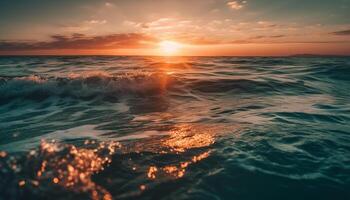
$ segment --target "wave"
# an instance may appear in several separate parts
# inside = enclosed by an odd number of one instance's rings
[[[291,60],[290,60],[283,58],[272,58],[266,59],[266,57],[245,57],[237,58],[239,57],[234,57],[232,58],[224,58],[220,60],[221,62],[222,63],[238,65],[240,65],[244,67],[244,65],[255,66],[270,66],[287,65],[291,65],[295,63]]]
[[[283,93],[290,94],[296,93],[297,94],[303,93],[314,94],[318,93],[316,89],[312,87],[308,86],[308,85],[301,81],[280,81],[272,79],[266,80],[260,80],[238,79],[216,79],[218,80],[213,80],[197,81],[192,85],[193,89],[197,90],[201,92],[211,93],[224,92],[249,93],[253,94],[260,93],[266,93],[270,94],[272,93],[279,94]]]
[[[105,72],[94,71],[80,74],[70,74],[65,77],[47,77],[34,75],[22,77],[0,77],[0,101],[7,101],[18,98],[34,100],[42,100],[53,96],[65,98],[92,99],[96,97],[103,97],[118,98],[123,95],[132,94],[143,95],[160,94],[167,88],[171,81],[171,78],[165,74],[159,73],[137,73],[117,75],[112,75]]]
[[[65,98],[71,98],[83,100],[90,100],[96,98],[101,98],[108,101],[113,101],[125,96],[132,95],[144,96],[159,95],[167,91],[180,92],[222,93],[231,92],[249,94],[262,93],[289,94],[299,93],[318,94],[317,89],[312,87],[301,81],[283,81],[271,78],[267,79],[225,79],[221,78],[207,79],[202,79],[201,76],[194,78],[189,78],[181,77],[176,74],[156,73],[147,73],[143,72],[118,75],[109,74],[105,72],[96,71],[79,74],[70,74],[64,77],[47,77],[34,75],[21,77],[0,77],[0,102],[5,103],[15,99],[25,99],[39,101],[52,97]]]
[[[331,64],[329,63],[325,63],[323,64],[317,64],[312,66],[313,69],[311,70],[310,71],[309,75],[317,77],[331,79],[337,81],[341,80],[342,81],[350,81],[350,75],[349,77],[350,71],[350,67],[349,65],[345,65],[342,63],[335,63]]]

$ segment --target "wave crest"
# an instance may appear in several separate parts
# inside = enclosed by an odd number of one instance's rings
[[[160,94],[169,86],[170,78],[168,75],[160,73],[137,73],[117,75],[109,74],[105,72],[95,71],[91,72],[78,74],[70,74],[65,77],[46,77],[33,75],[24,77],[0,77],[0,100],[4,101],[19,98],[35,100],[42,100],[52,96],[56,96],[62,98],[67,97],[83,99],[90,99],[98,97],[111,97],[116,98],[128,94]]]

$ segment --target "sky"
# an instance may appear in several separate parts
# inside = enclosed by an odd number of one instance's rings
[[[350,55],[350,0],[179,0],[110,0],[106,1],[94,0],[0,0],[0,55],[120,55],[164,55],[199,56],[280,56],[298,54]]]

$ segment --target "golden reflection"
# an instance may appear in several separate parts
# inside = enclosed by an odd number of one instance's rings
[[[157,167],[153,166],[152,165],[149,169],[147,174],[148,178],[153,179],[157,178],[156,177],[156,172],[158,171]]]
[[[57,184],[59,181],[59,180],[56,176],[53,180],[53,183]]]
[[[144,185],[140,185],[140,190],[142,190],[142,191],[146,189],[146,186]]]
[[[3,158],[7,156],[7,153],[4,151],[0,151],[0,158]]]
[[[22,181],[19,181],[18,185],[21,187],[23,187],[25,184],[26,183],[25,180],[20,180]]]
[[[18,179],[18,187],[23,188],[31,186],[39,187],[47,184],[52,185],[60,186],[68,190],[78,193],[86,193],[90,195],[91,199],[112,199],[111,194],[105,189],[95,183],[92,179],[93,175],[102,171],[112,162],[111,157],[121,145],[116,142],[98,142],[86,140],[83,147],[77,147],[73,145],[63,144],[42,141],[39,149],[30,151],[27,156],[28,160],[34,161],[34,166],[30,166],[34,171],[34,178],[24,178]],[[207,148],[215,143],[216,137],[228,130],[224,127],[195,124],[182,124],[171,128],[167,127],[163,127],[163,133],[154,137],[150,137],[134,143],[130,142],[126,143],[120,151],[126,155],[130,152],[150,152],[157,155],[166,154],[176,154],[177,160],[167,164],[161,163],[154,163],[151,165],[137,165],[137,161],[127,167],[131,170],[144,172],[144,177],[155,182],[167,178],[179,179],[185,176],[190,166],[206,159],[211,155],[211,150]],[[17,171],[24,167],[14,161],[9,163],[12,170]],[[141,192],[146,190],[149,185],[143,184],[137,185],[135,189]],[[6,152],[0,152],[0,156],[4,157],[8,156]],[[192,151],[189,149],[197,149]]]
[[[180,178],[184,176],[185,172],[185,168],[180,168],[176,166],[167,166],[162,169],[166,172],[164,173],[166,173],[175,177]]]
[[[143,142],[143,146],[139,148],[143,148],[145,150],[155,151],[159,154],[165,154],[172,153],[181,154],[191,149],[208,147],[215,143],[215,138],[221,134],[231,130],[226,127],[216,126],[212,126],[193,124],[183,124],[176,126],[169,131],[169,135],[162,139],[161,140],[161,145],[154,148],[147,149],[147,142]],[[149,179],[154,180],[161,177],[168,176],[176,178],[182,178],[186,173],[187,168],[192,165],[209,157],[211,153],[211,150],[207,150],[204,152],[200,153],[182,161],[179,161],[177,164],[173,164],[164,166],[150,166],[146,174]],[[149,143],[154,146],[153,140],[152,139]]]
[[[32,180],[31,182],[33,186],[39,186],[39,182],[35,180]]]
[[[206,152],[197,156],[194,156],[192,159],[192,163],[195,163],[199,161],[208,157],[209,156],[209,152]]]
[[[213,129],[208,127],[195,126],[187,125],[180,125],[182,126],[177,126],[177,127],[170,131],[170,137],[167,139],[163,141],[163,144],[168,147],[173,151],[179,152],[183,152],[188,149],[204,147],[209,146],[215,142],[214,133],[213,134]]]
[[[192,158],[190,161],[181,162],[179,165],[180,166],[167,166],[162,169],[168,174],[174,177],[179,178],[183,177],[185,175],[186,169],[186,168],[192,164],[196,163],[210,156],[210,151],[208,151],[193,157]]]
[[[191,72],[193,67],[192,63],[195,62],[195,59],[187,57],[171,56],[166,56],[164,57],[155,57],[149,58],[149,62],[151,63],[152,68],[154,68],[158,70],[156,71],[163,73],[168,76],[173,75]]]
[[[163,167],[158,168],[154,166],[151,166],[148,171],[147,176],[150,179],[156,179],[158,173],[162,173],[173,177],[176,178],[181,178],[185,175],[186,171],[186,168],[190,166],[190,165],[198,162],[210,156],[210,151],[208,151],[195,156],[194,156],[189,160],[182,162],[181,162],[177,165],[170,165]]]
[[[197,149],[196,152],[201,152],[193,155],[191,150],[191,158],[184,154],[182,158],[175,163],[167,165],[158,164],[160,165],[153,164],[147,167],[145,171],[145,176],[152,181],[156,181],[166,177],[179,178],[184,177],[187,172],[188,167],[209,157],[212,151],[208,147],[215,143],[216,137],[232,131],[233,128],[236,131],[237,127],[217,126],[197,124],[182,124],[174,126],[168,130],[159,130],[158,133],[144,138],[141,142],[137,141],[128,145],[122,150],[126,152],[151,152],[157,154],[182,154],[192,149]],[[134,165],[129,168],[134,171],[137,169],[142,168],[142,166],[137,168]],[[146,119],[150,121],[150,118]]]
[[[112,198],[108,191],[92,182],[92,175],[103,170],[105,166],[111,163],[111,157],[115,152],[117,148],[120,148],[120,144],[116,142],[103,142],[95,145],[95,142],[85,141],[85,145],[94,145],[89,148],[78,148],[73,145],[64,145],[56,143],[50,143],[42,141],[39,151],[35,151],[28,154],[29,158],[35,160],[35,157],[43,158],[39,168],[36,174],[36,179],[32,180],[28,180],[35,186],[39,186],[40,183],[47,183],[47,181],[61,186],[67,189],[79,192],[89,192],[92,199],[103,199],[107,200]],[[18,184],[22,187],[26,184],[25,180],[21,180]]]

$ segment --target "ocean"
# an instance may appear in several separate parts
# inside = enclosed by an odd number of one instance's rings
[[[229,199],[246,200],[263,199],[276,200],[317,199],[350,200],[350,57],[197,57],[87,56],[24,56],[4,57],[0,59],[0,199],[66,199]]]

